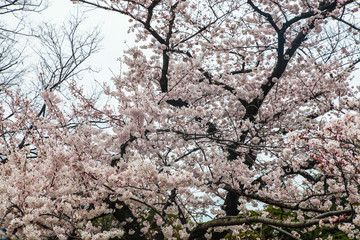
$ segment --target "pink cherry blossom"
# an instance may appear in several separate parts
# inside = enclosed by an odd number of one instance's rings
[[[107,1],[77,0],[78,5],[90,5],[126,15],[133,23],[131,30],[136,34],[138,46],[128,49],[123,57],[126,70],[103,89],[110,102],[105,104],[85,96],[83,89],[74,81],[70,83],[71,103],[64,111],[63,106],[66,102],[58,91],[46,90],[41,94],[46,110],[44,115],[25,97],[8,90],[6,95],[10,102],[10,111],[1,103],[0,114],[0,227],[8,238],[39,239],[109,239],[117,237],[125,239],[196,239],[204,237],[208,239],[220,239],[231,233],[236,234],[251,229],[261,229],[264,225],[299,239],[304,231],[313,231],[316,227],[339,225],[339,229],[349,236],[355,236],[359,224],[360,178],[360,159],[359,150],[360,122],[358,90],[351,87],[351,74],[358,60],[357,35],[358,23],[352,21],[358,13],[356,1],[274,1],[249,0],[245,1],[144,1]],[[267,207],[294,213],[282,220],[266,211]],[[96,221],[109,218],[107,227],[101,227]]]

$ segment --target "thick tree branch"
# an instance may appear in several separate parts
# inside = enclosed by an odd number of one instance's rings
[[[293,222],[289,222],[281,220],[272,219],[264,217],[254,216],[250,217],[228,217],[216,219],[199,225],[191,232],[189,239],[190,240],[196,239],[205,235],[205,234],[209,228],[223,226],[233,226],[245,224],[262,223],[268,225],[272,225],[277,227],[294,228],[302,228],[309,227],[314,225],[318,225],[320,220],[326,224],[331,222],[329,218],[316,219],[312,219],[303,221]],[[332,212],[333,216],[338,216],[347,213],[351,213],[351,210],[344,210],[340,211],[336,211]],[[337,221],[340,222],[351,222],[351,218],[343,218]]]

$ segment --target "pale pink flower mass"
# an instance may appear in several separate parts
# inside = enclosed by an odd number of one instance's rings
[[[359,91],[352,86],[351,73],[355,71],[360,53],[356,45],[359,41],[358,3],[352,0],[276,1],[247,0],[231,1],[199,0],[152,0],[116,1],[76,0],[81,8],[89,5],[127,16],[133,25],[129,30],[137,34],[136,47],[129,48],[121,59],[125,71],[113,78],[113,84],[102,84],[107,103],[86,95],[76,81],[76,76],[54,83],[54,79],[39,91],[37,100],[42,104],[34,104],[32,98],[10,88],[4,91],[4,100],[0,105],[0,233],[9,238],[22,239],[221,239],[227,236],[239,237],[245,232],[264,239],[264,227],[271,229],[274,239],[291,236],[300,240],[310,231],[316,232],[318,227],[336,227],[350,237],[359,236],[360,166],[360,111]],[[39,79],[43,82],[49,74],[44,72]],[[85,53],[88,45],[84,44],[78,47]],[[57,67],[67,73],[62,61]]]

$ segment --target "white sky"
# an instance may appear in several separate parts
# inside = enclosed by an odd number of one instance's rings
[[[127,32],[130,25],[127,17],[115,12],[98,9],[92,10],[80,4],[74,4],[69,0],[51,0],[47,9],[39,14],[39,21],[43,21],[51,23],[61,23],[68,20],[71,15],[76,16],[85,16],[86,18],[84,28],[92,28],[95,26],[99,26],[101,35],[103,38],[100,50],[92,56],[88,64],[96,70],[101,70],[100,72],[87,75],[84,78],[93,78],[100,82],[109,81],[110,78],[114,76],[113,73],[117,75],[120,73],[120,63],[117,59],[123,55],[123,51],[129,48],[129,46],[133,46],[134,38],[130,36]]]

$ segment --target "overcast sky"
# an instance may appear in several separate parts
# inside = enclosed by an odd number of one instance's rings
[[[94,69],[102,70],[98,73],[85,76],[96,78],[98,82],[108,81],[114,74],[118,75],[120,71],[120,63],[117,59],[122,56],[123,51],[134,45],[133,43],[133,39],[127,32],[129,25],[128,19],[126,17],[114,12],[99,9],[95,10],[92,10],[80,4],[74,4],[69,0],[51,0],[47,9],[40,14],[39,19],[41,21],[57,23],[61,24],[62,22],[67,21],[71,15],[78,16],[85,16],[86,18],[85,25],[82,27],[89,28],[94,28],[96,25],[100,27],[101,36],[103,37],[101,44],[101,48],[99,52],[93,55],[89,62]]]

